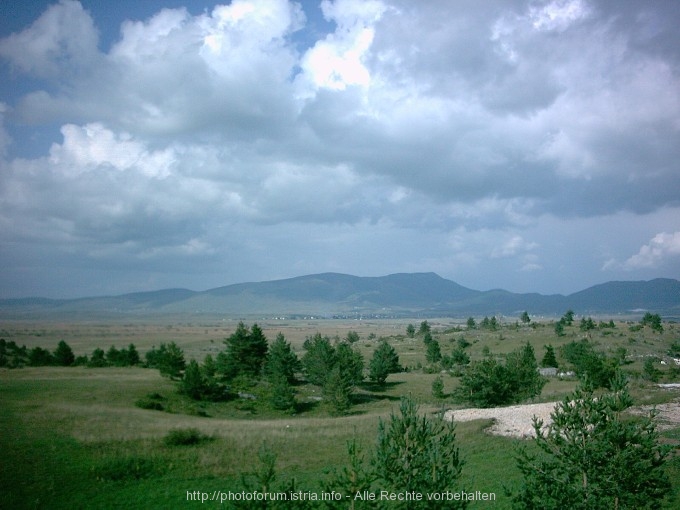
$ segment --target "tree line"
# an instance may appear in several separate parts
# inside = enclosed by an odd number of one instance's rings
[[[299,358],[282,333],[278,333],[274,341],[269,343],[261,328],[255,323],[250,328],[241,321],[234,332],[224,340],[224,349],[214,357],[208,353],[200,364],[196,359],[185,363],[182,350],[175,345],[162,346],[147,353],[147,365],[158,369],[163,375],[179,381],[180,392],[196,400],[228,400],[234,398],[240,393],[256,391],[275,410],[294,412],[300,407],[296,399],[295,386],[303,380],[320,388],[323,401],[333,414],[344,414],[352,407],[354,390],[366,379],[364,357],[352,346],[358,339],[358,334],[350,331],[345,339],[333,341],[328,337],[317,333],[306,338],[303,346],[304,354]],[[380,340],[368,365],[368,379],[378,385],[385,385],[388,375],[402,370],[397,353],[386,341]]]

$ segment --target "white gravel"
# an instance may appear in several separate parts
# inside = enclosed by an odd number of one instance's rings
[[[550,416],[558,402],[542,403],[493,408],[473,408],[447,411],[443,419],[460,422],[484,419],[494,419],[493,425],[486,431],[496,435],[520,437],[531,437],[535,436],[532,421],[534,416],[543,420],[544,429],[552,422]]]
[[[552,422],[550,416],[558,402],[543,403],[511,406],[507,407],[481,409],[473,408],[447,411],[444,415],[444,419],[462,422],[483,419],[491,419],[495,422],[486,431],[492,434],[525,438],[534,436],[533,421],[534,415],[543,421],[543,430]],[[680,403],[677,399],[675,402],[654,406],[658,410],[657,422],[659,430],[677,427],[680,423]],[[646,414],[654,407],[652,406],[640,406],[629,409],[630,414]]]

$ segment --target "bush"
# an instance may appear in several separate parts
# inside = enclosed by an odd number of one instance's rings
[[[135,402],[136,406],[142,409],[151,410],[163,411],[164,409],[163,405],[159,402],[148,399],[140,399]]]
[[[173,429],[164,437],[164,443],[168,446],[185,446],[196,445],[211,439],[210,437],[202,433],[198,429],[192,428],[184,428],[180,429]]]

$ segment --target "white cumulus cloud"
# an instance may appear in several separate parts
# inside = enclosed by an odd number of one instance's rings
[[[627,259],[623,264],[624,268],[630,270],[642,268],[654,268],[659,266],[670,259],[674,259],[680,257],[680,232],[669,233],[663,232],[654,236],[649,243],[641,247],[638,253]]]

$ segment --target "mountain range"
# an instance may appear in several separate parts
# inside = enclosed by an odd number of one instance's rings
[[[503,290],[480,291],[467,288],[433,273],[403,273],[377,277],[363,277],[334,273],[324,273],[271,281],[234,284],[203,291],[193,291],[185,289],[169,289],[112,296],[69,299],[25,298],[0,300],[0,318],[32,316],[110,315],[203,314],[243,317],[248,316],[293,316],[342,317],[370,316],[423,317],[446,316],[463,317],[501,314],[516,315],[525,310],[531,314],[560,316],[570,308],[578,314],[632,314],[650,311],[669,317],[680,316],[680,280],[658,278],[648,281],[614,281],[594,286],[569,295],[543,295],[536,293],[514,293]]]

